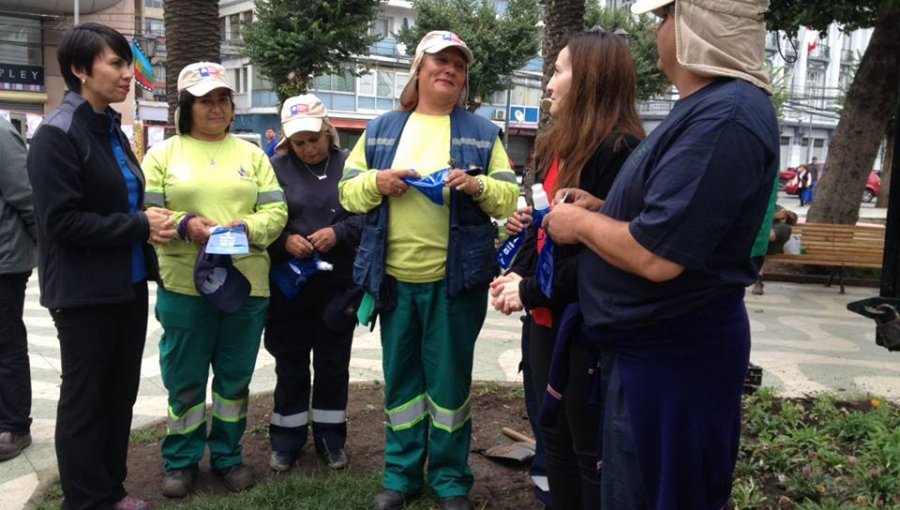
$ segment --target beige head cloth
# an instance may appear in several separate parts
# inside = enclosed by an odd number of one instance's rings
[[[764,14],[768,10],[769,0],[676,0],[675,5],[676,54],[679,64],[684,68],[701,76],[712,77],[732,77],[750,82],[771,94],[772,88],[764,63],[765,27]],[[659,0],[638,0],[632,7],[633,12],[641,14],[670,3]]]
[[[465,57],[467,65],[466,83],[457,102],[460,107],[465,107],[468,99],[468,66],[474,61],[474,55],[465,42],[452,32],[446,31],[431,31],[424,36],[417,46],[415,56],[410,69],[410,77],[400,96],[401,106],[410,107],[418,103],[418,71],[425,54],[435,54],[449,47],[454,47],[459,49]]]

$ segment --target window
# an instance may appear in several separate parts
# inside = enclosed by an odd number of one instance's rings
[[[785,146],[790,145],[790,142],[791,138],[787,136],[784,136],[780,137],[780,145]]]
[[[352,73],[346,71],[340,74],[331,74],[314,77],[313,86],[316,90],[321,91],[347,92],[352,93],[356,91],[356,80]]]
[[[144,35],[152,37],[165,36],[165,25],[163,20],[152,18],[144,18]]]
[[[38,66],[43,66],[41,27],[41,22],[37,20],[0,16],[0,61],[6,64]]]
[[[248,75],[246,66],[242,68],[228,69],[229,77],[235,89],[235,93],[241,94],[247,92],[247,77]]]
[[[359,95],[368,96],[375,96],[375,74],[373,70],[373,72],[369,72],[358,77],[357,82],[358,91]]]
[[[243,26],[252,23],[252,11],[245,11],[240,13],[230,15],[220,18],[220,31],[223,41],[242,41],[241,31]]]
[[[377,74],[377,97],[386,98],[392,98],[394,90],[394,73],[387,71],[379,71]]]
[[[162,83],[166,82],[166,74],[165,63],[160,62],[153,65],[154,78],[156,83]]]
[[[163,7],[163,0],[144,0],[144,6],[148,8],[153,8],[162,9]]]
[[[382,38],[387,38],[390,34],[390,20],[387,18],[376,18],[370,26],[369,31],[369,35],[376,35]]]
[[[409,73],[405,73],[397,72],[395,75],[395,87],[394,98],[399,99],[401,95],[403,90],[408,82],[410,78]]]

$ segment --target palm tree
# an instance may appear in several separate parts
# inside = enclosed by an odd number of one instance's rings
[[[166,63],[167,100],[169,107],[169,123],[174,125],[174,113],[177,102],[177,75],[188,64],[199,61],[220,62],[219,4],[218,0],[164,0],[164,19],[166,30],[167,58]]]
[[[546,88],[547,84],[552,76],[555,62],[558,52],[564,47],[568,37],[572,34],[583,30],[585,11],[585,0],[546,0],[544,4],[544,29],[542,50],[543,66],[542,88]]]

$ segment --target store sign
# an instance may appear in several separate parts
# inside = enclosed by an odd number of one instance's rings
[[[539,119],[539,109],[535,107],[511,106],[510,109],[510,122],[517,124],[536,124]]]
[[[0,63],[0,88],[15,90],[44,91],[44,67],[30,66]]]

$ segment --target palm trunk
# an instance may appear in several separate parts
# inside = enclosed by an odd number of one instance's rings
[[[202,61],[220,62],[219,0],[164,0],[164,20],[166,29],[167,57],[166,63],[167,89],[167,100],[169,107],[169,123],[174,125],[174,114],[177,103],[177,78],[180,71],[189,64]]]

